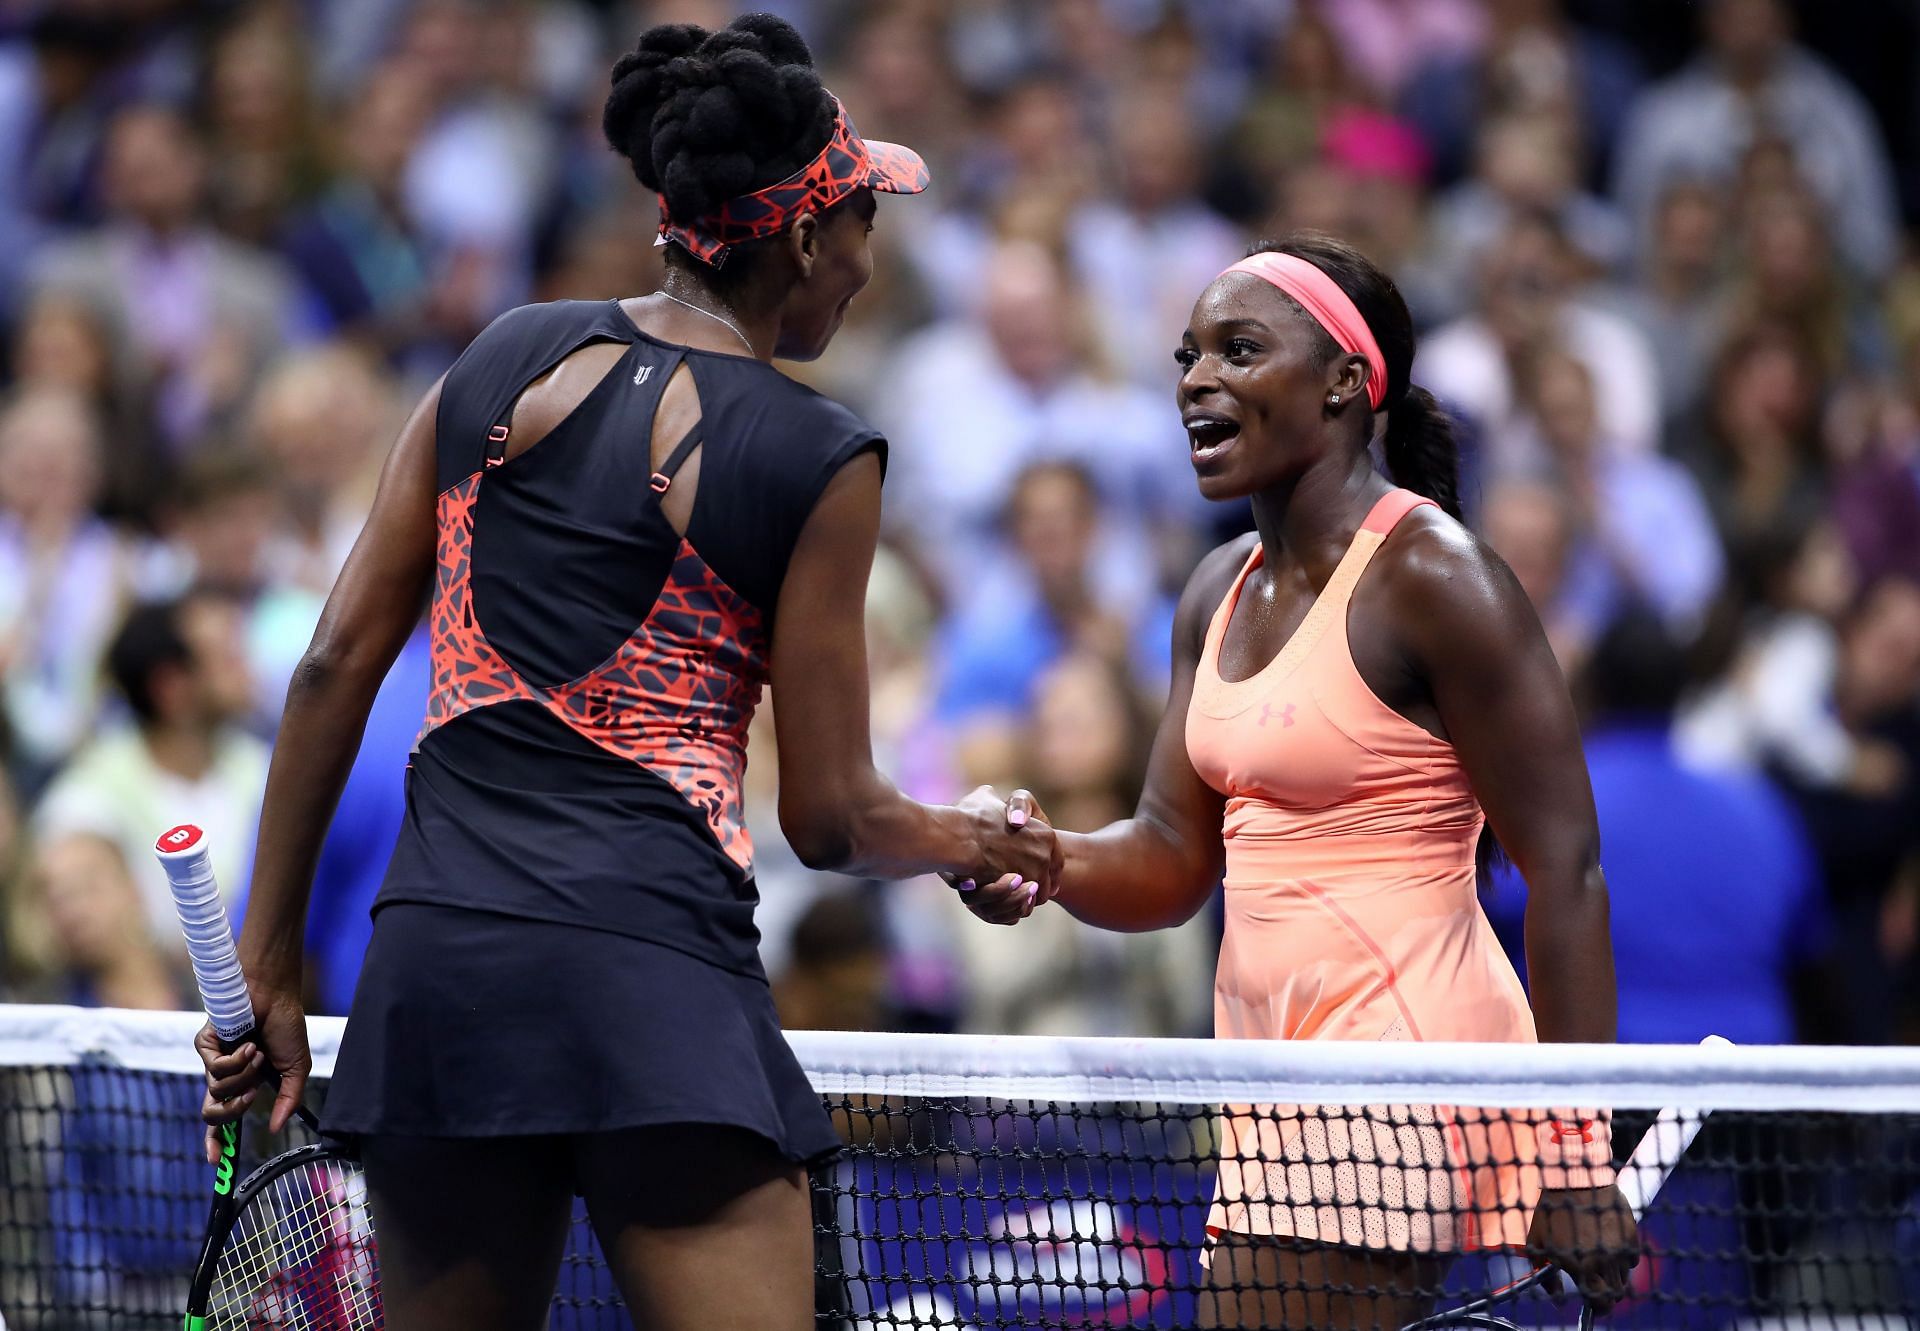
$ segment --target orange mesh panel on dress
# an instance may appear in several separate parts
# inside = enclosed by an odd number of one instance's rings
[[[441,725],[478,707],[514,700],[537,701],[569,727],[605,750],[639,764],[664,779],[703,815],[723,852],[750,874],[753,848],[742,817],[741,793],[746,759],[746,731],[766,677],[766,640],[759,611],[727,586],[682,538],[672,568],[648,616],[605,662],[577,680],[545,690],[526,683],[488,642],[473,614],[471,580],[472,509],[482,479],[478,473],[439,496],[436,580],[431,611],[433,679],[421,740]]]

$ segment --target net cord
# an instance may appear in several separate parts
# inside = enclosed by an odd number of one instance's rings
[[[1920,1112],[1920,1049],[1795,1046],[1569,1045],[1236,1041],[795,1031],[786,1036],[816,1089],[823,1095],[977,1098],[1093,1103],[1151,1102],[1166,1105],[1301,1103],[1432,1103],[1517,1108],[1596,1104],[1618,1109],[1719,1109]],[[24,1005],[0,1007],[0,1066],[65,1066],[94,1060],[150,1071],[197,1074],[202,1070],[191,1041],[202,1015]],[[341,1018],[315,1017],[308,1021],[315,1077],[330,1076],[344,1023]]]

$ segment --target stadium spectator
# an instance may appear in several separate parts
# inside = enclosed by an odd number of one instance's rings
[[[1653,227],[1632,284],[1613,294],[1619,309],[1640,331],[1652,348],[1659,372],[1662,419],[1667,427],[1696,409],[1719,336],[1722,316],[1716,299],[1725,263],[1723,247],[1730,203],[1725,193],[1705,181],[1679,180],[1664,189],[1656,209]]]
[[[156,449],[150,403],[140,388],[125,377],[123,364],[104,319],[77,297],[49,292],[29,301],[21,312],[12,346],[11,373],[19,390],[43,388],[78,394],[87,400],[101,424],[102,483],[98,506],[101,515],[126,526],[143,527],[151,522],[153,501],[163,463]]]
[[[773,982],[775,1003],[784,1030],[888,1030],[887,973],[888,952],[881,916],[870,896],[855,890],[843,890],[820,895],[793,925],[784,968]]]
[[[1861,96],[1821,60],[1792,40],[1792,17],[1784,0],[1712,0],[1700,8],[1706,48],[1686,69],[1647,90],[1630,111],[1619,149],[1615,189],[1621,203],[1643,229],[1649,227],[1661,193],[1677,178],[1709,178],[1731,183],[1748,148],[1763,135],[1778,136],[1834,221],[1839,249],[1855,271],[1871,278],[1883,275],[1897,258],[1896,200],[1882,136]]]
[[[1451,183],[1466,173],[1481,117],[1511,114],[1554,120],[1583,143],[1584,153],[1601,169],[1608,163],[1643,75],[1633,52],[1608,34],[1570,22],[1563,0],[1488,0],[1482,5],[1488,30],[1483,38],[1462,49],[1432,48],[1421,61],[1398,102],[1402,112],[1426,134],[1438,158],[1440,178]]]
[[[1825,917],[1817,866],[1792,806],[1782,794],[1754,773],[1700,772],[1683,765],[1674,751],[1670,724],[1686,672],[1682,652],[1654,614],[1638,613],[1622,617],[1599,641],[1583,678],[1589,719],[1584,744],[1599,820],[1619,992],[1619,1039],[1626,1042],[1693,1043],[1713,1033],[1743,1044],[1791,1043],[1797,1038],[1790,987],[1796,971],[1818,948]],[[1525,949],[1521,936],[1527,887],[1517,872],[1497,872],[1485,903],[1512,961],[1525,979]]]
[[[51,935],[50,970],[37,995],[39,1001],[102,1007],[172,1011],[194,1007],[192,986],[175,948],[163,947],[156,938],[177,935],[177,922],[168,935],[157,935],[120,846],[103,837],[82,831],[53,836],[36,847],[30,868],[30,890],[38,895]]]
[[[1572,600],[1566,595],[1569,564],[1575,536],[1573,506],[1564,488],[1548,479],[1520,474],[1494,480],[1486,490],[1477,523],[1483,540],[1509,565],[1537,612],[1562,670],[1571,679],[1583,664],[1593,641],[1587,627],[1571,611]]]
[[[1710,505],[1725,548],[1736,563],[1750,563],[1759,549],[1788,533],[1805,530],[1824,511],[1827,485],[1820,465],[1817,411],[1822,379],[1817,358],[1802,328],[1766,323],[1731,334],[1717,356],[1701,414],[1678,429],[1673,453],[1693,470]]]
[[[1816,1008],[1817,1036],[1846,1043],[1882,1043],[1920,1038],[1920,741],[1920,584],[1890,576],[1868,589],[1843,626],[1830,701],[1831,710],[1858,746],[1856,762],[1845,781],[1820,784],[1797,780],[1792,785],[1820,858],[1835,916],[1835,943]]]
[[[267,474],[278,491],[275,505],[263,505],[276,520],[270,558],[294,585],[323,596],[330,588],[358,533],[371,499],[385,447],[398,425],[390,385],[358,351],[336,344],[291,356],[269,370],[252,399],[247,422],[248,448],[272,468]]]
[[[426,88],[434,111],[406,164],[402,188],[407,212],[442,267],[435,297],[450,353],[463,344],[497,312],[525,300],[529,288],[536,227],[555,185],[560,156],[551,117],[533,84],[531,6],[507,6],[475,9],[456,0],[419,0],[403,15],[395,53],[403,72]]]
[[[169,598],[203,588],[230,599],[240,612],[246,671],[253,677],[256,703],[245,719],[257,732],[272,733],[284,700],[287,681],[319,615],[325,590],[296,582],[302,565],[301,534],[281,504],[280,471],[260,453],[230,449],[198,456],[178,471],[170,496],[161,509],[162,542],[150,547],[139,573],[139,592],[147,599]],[[351,430],[353,384],[343,381],[328,388],[339,393],[343,433]],[[329,438],[325,448],[350,454],[351,445],[344,437],[337,445]],[[302,466],[301,471],[327,465],[323,461]]]
[[[1287,172],[1270,229],[1280,232],[1305,229],[1344,236],[1364,250],[1398,266],[1398,283],[1420,328],[1431,327],[1458,313],[1463,294],[1451,287],[1441,265],[1434,261],[1428,241],[1425,187],[1432,159],[1417,131],[1406,122],[1367,108],[1355,107],[1329,115],[1323,130],[1318,157]]]
[[[1839,269],[1828,241],[1828,227],[1814,199],[1796,183],[1752,190],[1741,204],[1740,264],[1718,314],[1724,327],[1741,328],[1767,323],[1793,328],[1808,341],[1823,377],[1831,379],[1849,367],[1881,372],[1893,358],[1877,309],[1855,297],[1845,274]]]
[[[1115,188],[1111,197],[1086,202],[1066,220],[1068,249],[1079,285],[1086,291],[1107,347],[1124,376],[1148,388],[1164,387],[1170,350],[1186,325],[1194,291],[1240,256],[1245,247],[1238,231],[1197,197],[1204,156],[1197,124],[1177,102],[1142,98],[1120,108],[1114,127]]]
[[[861,107],[861,131],[887,141],[914,143],[928,163],[937,190],[948,179],[963,145],[967,123],[966,90],[958,78],[941,23],[933,13],[916,5],[864,5],[847,38],[841,69],[827,80],[846,101]]]
[[[967,1028],[1029,1034],[1191,1036],[1206,1033],[1211,1014],[1211,978],[1218,945],[1218,922],[1205,910],[1175,928],[1143,933],[1116,933],[1084,926],[1063,911],[1038,911],[1009,934],[959,926],[953,932],[967,965]],[[1131,674],[1111,658],[1084,649],[1066,653],[1037,679],[1030,707],[1019,717],[1017,763],[1005,777],[1028,782],[1056,827],[1090,833],[1130,816],[1139,795],[1156,718],[1147,711]]]
[[[1423,66],[1470,61],[1485,49],[1490,7],[1463,0],[1338,0],[1315,5],[1351,63],[1376,96],[1390,104]]]
[[[27,872],[29,847],[24,831],[24,813],[21,800],[10,779],[0,767],[0,1001],[23,1001],[28,985],[49,970],[52,945],[51,932],[40,897],[34,893]]]
[[[1726,667],[1684,707],[1677,732],[1680,749],[1690,763],[1707,768],[1780,771],[1801,785],[1879,788],[1887,765],[1859,743],[1833,713],[1831,703],[1840,653],[1837,629],[1859,587],[1854,565],[1832,525],[1818,520],[1798,532],[1784,533],[1768,548],[1752,551],[1727,612],[1737,616],[1732,632]]]
[[[1676,635],[1686,639],[1696,632],[1721,581],[1723,557],[1712,519],[1693,478],[1682,466],[1654,452],[1630,450],[1613,445],[1602,433],[1592,377],[1581,360],[1551,347],[1538,350],[1522,362],[1522,395],[1528,414],[1493,451],[1503,466],[1516,469],[1542,468],[1563,487],[1575,521],[1574,542],[1565,584],[1545,615],[1550,624],[1571,627],[1589,643],[1598,639],[1612,621],[1635,604],[1650,607]]]
[[[1650,346],[1632,323],[1581,294],[1565,237],[1553,219],[1536,211],[1518,215],[1487,250],[1480,268],[1475,308],[1465,316],[1436,330],[1422,345],[1414,376],[1451,409],[1462,414],[1487,437],[1496,439],[1508,432],[1519,404],[1517,362],[1534,349],[1557,342],[1586,366],[1596,386],[1602,432],[1614,446],[1641,451],[1656,444],[1659,425],[1659,377]]]
[[[1110,523],[1092,566],[1102,594],[1141,597],[1160,580],[1149,535],[1153,522],[1170,511],[1190,515],[1198,508],[1171,399],[1103,377],[1094,330],[1058,261],[1034,244],[1002,246],[990,263],[979,317],[941,321],[906,342],[883,372],[876,412],[893,445],[886,509],[896,529],[911,515],[912,535],[950,587],[962,587],[997,549],[994,529],[1022,468],[1038,461],[1073,460],[1084,466],[1100,485]]]
[[[207,149],[181,112],[159,104],[129,106],[114,117],[106,135],[102,171],[109,221],[100,230],[53,243],[36,258],[31,275],[35,290],[66,293],[83,301],[107,321],[133,380],[152,388],[159,432],[176,451],[189,450],[200,432],[235,407],[268,353],[296,330],[290,284],[277,262],[211,227],[205,215]]]
[[[336,151],[340,163],[329,187],[291,219],[279,240],[279,248],[330,332],[364,338],[382,352],[401,357],[431,334],[434,259],[409,212],[404,192],[405,172],[423,134],[432,109],[426,87],[398,62],[376,68],[340,110],[345,120]]]
[[[1016,559],[1012,567],[975,579],[964,593],[940,655],[943,665],[937,710],[947,724],[957,727],[997,717],[1004,721],[1024,714],[1030,708],[1039,674],[1075,648],[1136,665],[1143,677],[1162,685],[1167,674],[1172,608],[1170,597],[1152,596],[1145,603],[1113,595],[1101,587],[1094,561],[1101,514],[1098,490],[1085,467],[1065,462],[1035,464],[1024,469],[1011,484],[1004,527]]]
[[[35,789],[91,730],[98,709],[98,660],[120,616],[132,569],[132,558],[119,532],[93,515],[103,479],[100,424],[85,400],[58,388],[30,389],[0,410],[0,678],[4,679],[5,717],[17,769]]]
[[[308,68],[302,57],[303,36],[296,15],[277,4],[243,7],[211,41],[207,52],[203,97],[210,163],[209,196],[211,214],[222,231],[253,245],[270,246],[290,209],[316,189],[324,174],[319,111],[310,93]]]
[[[133,871],[149,923],[157,938],[178,939],[178,927],[165,876],[151,850],[157,833],[181,821],[184,810],[207,832],[215,873],[229,901],[244,891],[267,763],[267,747],[240,727],[253,702],[238,608],[227,598],[201,591],[177,600],[135,606],[107,648],[107,666],[132,718],[104,728],[77,752],[43,797],[31,825],[37,840],[48,841],[68,833],[92,833],[114,844]]]
[[[942,212],[913,228],[904,241],[918,275],[933,296],[936,312],[943,317],[975,314],[981,305],[994,269],[991,256],[1000,237],[1000,210],[1017,207],[1027,215],[1044,214],[1056,231],[1079,202],[1097,193],[1097,150],[1081,108],[1055,70],[1038,66],[996,88],[982,111],[980,131],[974,135],[951,178],[935,185]],[[1030,220],[1020,232],[1033,238]]]
[[[1506,233],[1516,216],[1533,211],[1553,218],[1565,239],[1576,267],[1589,274],[1610,275],[1622,269],[1629,251],[1630,234],[1624,221],[1610,203],[1580,188],[1577,145],[1571,128],[1557,119],[1514,112],[1485,120],[1477,140],[1475,174],[1438,198],[1430,218],[1431,244],[1444,263],[1454,270],[1453,285],[1464,290],[1490,247]]]
[[[1275,31],[1261,72],[1230,135],[1233,165],[1256,200],[1249,210],[1256,217],[1269,210],[1277,200],[1273,191],[1287,189],[1295,173],[1311,169],[1329,130],[1338,120],[1369,104],[1365,86],[1353,68],[1322,4],[1300,5],[1289,21]]]
[[[1920,414],[1910,394],[1893,385],[1876,383],[1844,386],[1832,397],[1824,430],[1827,465],[1832,477],[1832,513],[1864,581],[1873,582],[1886,575],[1900,575],[1920,583],[1920,478]]]

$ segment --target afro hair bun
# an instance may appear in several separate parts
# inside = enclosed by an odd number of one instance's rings
[[[794,26],[773,14],[746,14],[716,32],[690,24],[663,24],[644,32],[635,49],[615,63],[602,126],[610,147],[627,157],[640,184],[665,196],[669,215],[686,221],[710,213],[727,200],[786,178],[806,164],[828,142],[835,120],[834,102],[822,85],[806,43]]]

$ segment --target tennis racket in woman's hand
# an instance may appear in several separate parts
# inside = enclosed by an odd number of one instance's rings
[[[1703,1126],[1709,1110],[1686,1111],[1671,1106],[1660,1113],[1618,1175],[1616,1184],[1638,1222]],[[1436,1313],[1407,1325],[1400,1331],[1437,1331],[1473,1327],[1505,1331],[1516,1331],[1516,1323],[1497,1315],[1493,1309],[1531,1290],[1547,1288],[1559,1272],[1552,1266],[1540,1266],[1522,1278],[1466,1305]],[[1591,1305],[1583,1305],[1578,1326],[1583,1331],[1591,1331],[1594,1315]],[[1706,1047],[1726,1047],[1732,1043],[1721,1036],[1708,1036],[1700,1043]]]
[[[309,1326],[334,1331],[378,1331],[383,1326],[375,1250],[363,1176],[351,1154],[322,1140],[284,1151],[236,1181],[241,1122],[238,1117],[218,1125],[213,1197],[203,1247],[189,1289],[185,1331],[235,1331],[260,1326]],[[206,1059],[208,1036],[221,1052],[234,1051],[254,1039],[254,1011],[212,870],[204,832],[184,824],[161,835],[154,848],[166,872],[210,1026],[200,1042]],[[294,1112],[317,1137],[319,1124],[303,1104]],[[278,1082],[270,1065],[261,1075]]]

